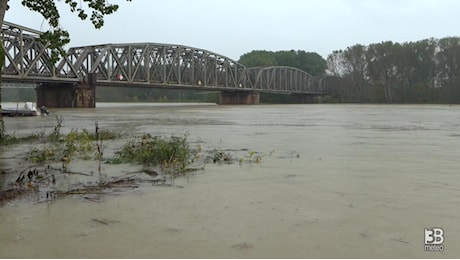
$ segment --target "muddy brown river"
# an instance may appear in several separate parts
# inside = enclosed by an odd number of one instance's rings
[[[136,189],[103,196],[99,201],[89,201],[78,196],[69,196],[57,199],[51,203],[27,203],[9,202],[0,207],[0,258],[324,258],[395,258],[460,258],[460,106],[436,105],[287,105],[219,106],[208,104],[101,104],[95,109],[51,109],[52,114],[64,117],[64,131],[83,127],[92,129],[96,120],[102,128],[133,134],[176,135],[188,134],[190,141],[201,144],[205,149],[225,149],[239,151],[256,151],[269,154],[260,164],[207,164],[205,170],[175,181],[180,187],[156,187]],[[56,121],[53,116],[24,118],[5,118],[7,130],[19,136],[38,131],[51,131]],[[425,229],[439,228],[443,230],[442,252],[425,252]],[[16,161],[7,158],[22,151],[1,147],[2,167],[13,167]],[[103,165],[103,171],[109,172],[113,166]]]

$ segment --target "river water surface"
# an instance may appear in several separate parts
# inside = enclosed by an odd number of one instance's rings
[[[434,105],[288,105],[222,106],[203,104],[113,104],[99,104],[97,109],[55,109],[50,112],[64,118],[64,130],[83,128],[92,129],[96,120],[102,128],[134,134],[176,135],[189,134],[188,139],[209,149],[246,150],[269,154],[261,164],[208,164],[205,169],[189,177],[175,180],[184,188],[158,187],[129,191],[116,195],[106,195],[98,203],[73,197],[60,198],[51,203],[9,203],[0,207],[0,258],[233,258],[308,258],[312,257],[427,258],[460,257],[460,118],[460,106]],[[55,117],[5,118],[7,130],[19,136],[36,131],[50,131],[55,124]],[[424,228],[441,227],[444,231],[443,252],[424,252]],[[11,160],[2,159],[3,167],[13,167]],[[98,223],[92,219],[104,219],[106,224]],[[3,149],[1,154],[12,153]]]

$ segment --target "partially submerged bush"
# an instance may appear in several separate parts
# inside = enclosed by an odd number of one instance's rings
[[[96,129],[95,133],[90,133],[87,129],[77,130],[73,130],[67,134],[62,134],[61,129],[64,121],[62,117],[56,116],[56,125],[51,133],[46,138],[48,143],[41,148],[33,148],[28,154],[27,159],[34,163],[57,162],[61,161],[63,164],[63,169],[66,170],[68,166],[75,156],[80,156],[81,159],[87,160],[91,159],[90,152],[94,151],[98,145],[98,153],[96,153],[96,160],[102,160],[102,140],[114,139],[120,136],[120,134],[105,130],[100,130],[96,121]],[[43,132],[34,139],[38,140],[38,137],[45,137]]]
[[[69,134],[65,135],[59,134],[60,138],[56,139],[54,143],[46,145],[41,148],[33,148],[28,154],[27,159],[32,162],[35,163],[56,162],[61,161],[63,164],[63,168],[66,169],[75,156],[79,156],[83,159],[90,159],[89,153],[95,150],[95,146],[92,135],[85,129],[80,131],[76,130],[72,130]],[[54,135],[55,138],[59,135]]]
[[[38,148],[34,148],[28,152],[27,156],[27,160],[31,161],[33,163],[43,163],[51,161],[56,161],[55,149],[49,146],[45,146],[47,147]]]
[[[143,136],[133,138],[126,143],[121,150],[115,153],[115,157],[108,161],[110,163],[137,163],[146,166],[159,166],[164,173],[175,173],[173,174],[184,172],[196,156],[196,152],[191,149],[187,140],[187,136],[173,136],[169,137],[155,136],[148,134],[141,135]]]

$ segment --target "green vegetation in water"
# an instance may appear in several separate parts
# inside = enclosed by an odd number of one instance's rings
[[[121,136],[119,134],[105,130],[99,130],[96,123],[96,133],[90,133],[87,129],[77,130],[72,130],[70,133],[66,134],[61,133],[61,130],[63,119],[56,117],[57,123],[53,130],[46,138],[45,144],[40,147],[35,147],[30,150],[27,155],[27,160],[31,162],[40,164],[52,162],[62,162],[64,171],[68,170],[69,165],[75,157],[85,160],[89,160],[93,157],[89,155],[96,150],[97,145],[96,141],[114,139]],[[96,159],[100,160],[101,155],[99,151],[95,155]],[[40,136],[42,140],[45,135],[42,133]],[[40,138],[36,138],[38,141]]]
[[[182,136],[174,136],[168,137],[156,136],[152,136],[149,134],[144,134],[144,135],[130,139],[126,144],[124,144],[121,150],[116,152],[114,157],[106,162],[114,164],[125,163],[132,163],[141,164],[147,167],[152,166],[159,166],[162,172],[175,175],[186,172],[188,167],[197,157],[199,150],[195,150],[191,149],[186,135]]]
[[[73,130],[69,133],[65,135],[60,134],[58,139],[52,139],[58,136],[54,136],[48,140],[55,140],[53,142],[46,144],[40,148],[36,147],[29,151],[27,158],[30,161],[34,163],[41,163],[62,161],[63,165],[63,169],[67,169],[72,160],[77,156],[82,159],[87,160],[91,159],[89,153],[94,151],[95,145],[93,136],[85,129],[81,130]]]

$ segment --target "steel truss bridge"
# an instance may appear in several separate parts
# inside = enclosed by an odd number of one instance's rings
[[[272,67],[248,68],[229,58],[206,50],[186,46],[154,43],[107,44],[92,46],[73,47],[66,51],[60,50],[65,54],[57,64],[50,63],[51,53],[47,45],[38,38],[42,32],[5,21],[2,26],[1,35],[5,52],[5,62],[2,72],[2,82],[46,84],[71,83],[77,84],[86,81],[89,75],[96,75],[96,85],[101,86],[185,88],[204,90],[235,91],[252,91],[282,93],[294,93],[316,95],[328,94],[332,91],[324,83],[324,77],[316,78],[305,72],[291,67]]]

